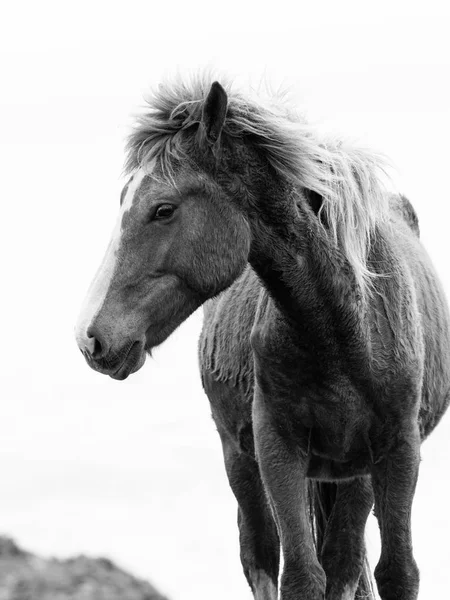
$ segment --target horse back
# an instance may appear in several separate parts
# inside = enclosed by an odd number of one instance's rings
[[[420,233],[419,222],[417,214],[414,208],[411,203],[406,196],[402,195],[392,194],[389,199],[391,211],[395,213],[400,216],[403,221],[406,222],[410,229],[419,237]]]

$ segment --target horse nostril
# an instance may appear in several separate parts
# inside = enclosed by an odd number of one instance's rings
[[[93,340],[94,344],[92,353],[91,353],[94,358],[101,356],[102,352],[102,346],[99,340],[95,338],[93,338]]]
[[[96,359],[102,358],[107,352],[107,346],[103,339],[102,341],[101,337],[97,331],[93,328],[88,328],[87,333],[88,343],[86,348],[93,358]]]

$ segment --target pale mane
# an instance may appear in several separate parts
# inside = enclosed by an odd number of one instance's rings
[[[323,199],[322,209],[326,215],[326,222],[336,244],[352,266],[363,292],[369,292],[372,274],[367,265],[367,259],[373,234],[378,223],[386,219],[388,212],[388,196],[383,184],[387,161],[383,156],[340,139],[319,135],[318,130],[297,116],[281,97],[274,97],[268,104],[235,92],[227,81],[219,80],[228,93],[228,111],[222,135],[235,138],[251,135],[255,144],[278,174],[296,186],[317,192]],[[184,140],[187,131],[199,127],[204,101],[215,78],[204,75],[163,84],[147,98],[147,112],[138,117],[133,131],[128,139],[126,169],[130,172],[156,158],[160,163],[163,173],[170,174],[172,161],[187,158]]]

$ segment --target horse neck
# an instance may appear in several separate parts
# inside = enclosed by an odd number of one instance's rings
[[[344,326],[346,338],[351,330],[357,338],[362,327],[361,314],[361,299],[353,272],[349,264],[335,246],[303,195],[298,196],[298,203],[294,199],[293,194],[286,192],[277,195],[276,203],[272,198],[260,197],[257,206],[256,215],[250,218],[252,233],[252,243],[249,261],[260,278],[279,309],[289,321],[307,337],[320,335],[321,330],[326,336],[330,329],[336,332]],[[279,208],[274,216],[274,204]]]

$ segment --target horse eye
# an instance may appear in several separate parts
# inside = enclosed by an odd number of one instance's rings
[[[160,220],[162,219],[166,219],[172,216],[175,210],[175,206],[171,204],[165,203],[167,204],[162,204],[158,206],[156,210],[153,218],[156,219]]]

